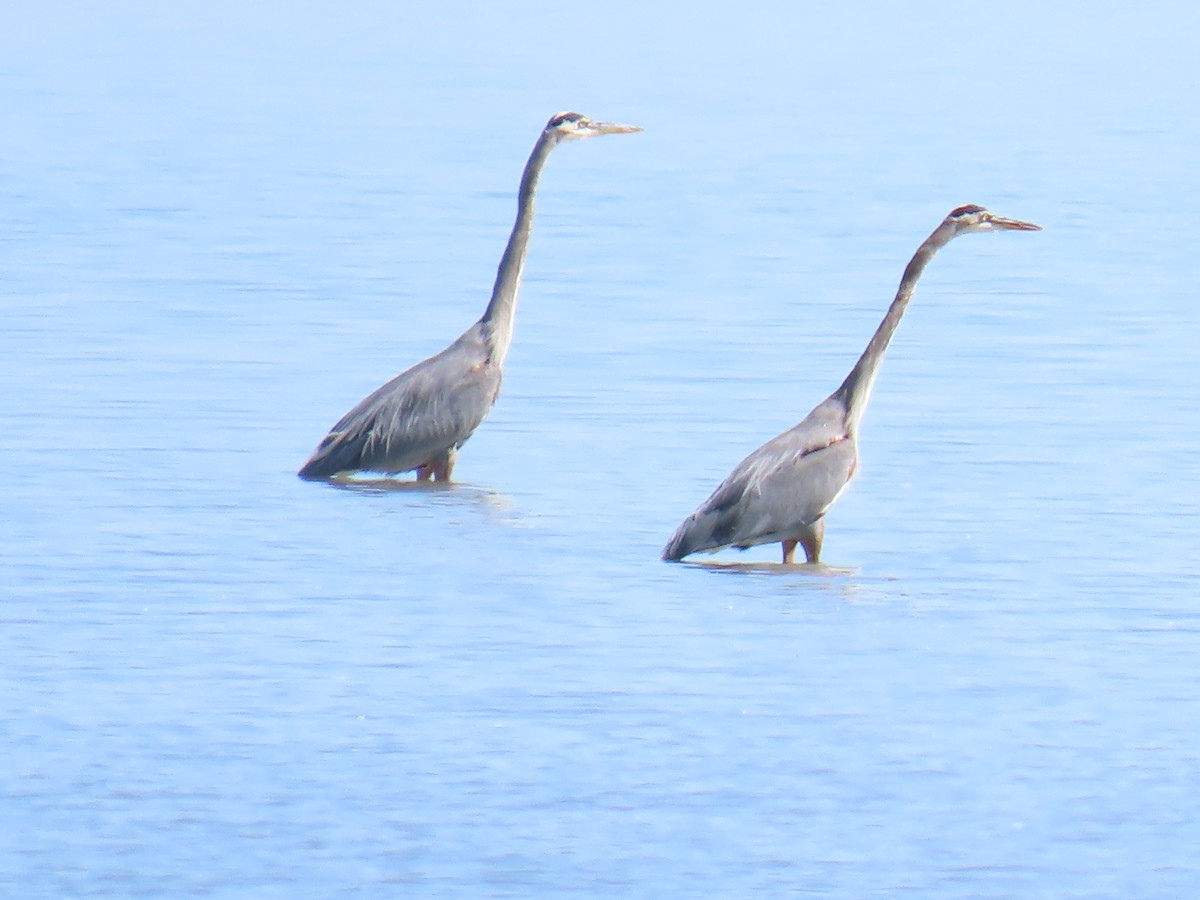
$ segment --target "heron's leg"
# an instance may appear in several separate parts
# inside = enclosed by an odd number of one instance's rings
[[[789,539],[782,541],[783,560],[783,564],[790,565],[794,563],[794,557],[795,551],[798,541]]]
[[[808,532],[800,537],[800,542],[805,552],[808,563],[818,563],[824,533],[824,519],[820,518],[810,526]]]
[[[434,476],[434,469],[431,464],[427,463],[417,467],[416,472],[416,481],[428,481]]]
[[[442,454],[432,460],[427,464],[431,467],[434,480],[438,482],[449,482],[451,479],[451,474],[455,464],[457,455],[457,448],[451,447]]]

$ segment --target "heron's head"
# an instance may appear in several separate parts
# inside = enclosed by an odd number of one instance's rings
[[[607,134],[619,134],[641,132],[642,127],[594,121],[581,114],[574,112],[564,112],[551,117],[545,128],[545,133],[557,141],[576,140]]]
[[[951,227],[953,236],[970,232],[1001,230],[1019,230],[1032,231],[1041,230],[1041,226],[1029,222],[997,216],[985,208],[974,204],[967,204],[954,209],[943,222],[943,227]]]

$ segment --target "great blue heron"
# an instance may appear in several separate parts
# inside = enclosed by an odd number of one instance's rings
[[[959,235],[988,230],[1041,230],[1039,225],[1000,217],[977,205],[965,205],[954,209],[920,246],[906,268],[895,297],[869,344],[841,386],[795,427],[779,435],[746,457],[695,512],[684,520],[662,552],[665,560],[676,561],[698,551],[715,551],[733,546],[741,549],[760,544],[782,542],[783,563],[792,564],[797,543],[803,547],[808,563],[818,562],[824,533],[824,515],[846,488],[858,465],[857,434],[883,356],[924,269],[940,248]]]
[[[642,131],[640,127],[593,121],[577,112],[564,112],[552,117],[539,136],[524,169],[519,189],[517,217],[499,266],[490,301],[482,317],[446,349],[412,367],[367,396],[336,423],[297,474],[307,480],[328,480],[339,474],[366,471],[394,474],[416,470],[418,480],[449,481],[458,450],[490,412],[500,389],[503,364],[512,338],[514,317],[535,207],[534,198],[540,172],[551,151],[561,142],[598,136]]]

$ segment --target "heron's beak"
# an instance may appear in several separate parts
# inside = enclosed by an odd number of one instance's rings
[[[989,219],[990,224],[996,229],[1033,231],[1042,230],[1041,226],[1030,222],[991,215]]]
[[[644,130],[642,127],[631,125],[601,122],[593,122],[592,126],[596,133],[601,135],[606,134],[623,134],[640,132]]]

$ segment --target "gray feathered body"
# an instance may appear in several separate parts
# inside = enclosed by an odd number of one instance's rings
[[[440,353],[413,366],[366,397],[334,425],[298,474],[305,479],[327,479],[344,472],[365,471],[396,474],[436,464],[446,455],[457,451],[488,415],[498,395],[502,376],[501,366],[492,358],[486,333],[488,326],[481,320]]]
[[[857,449],[845,405],[836,394],[818,405],[802,422],[763,445],[743,460],[696,511],[683,521],[663,551],[663,559],[679,561],[691,553],[801,539],[810,533],[848,484],[857,467]]]

